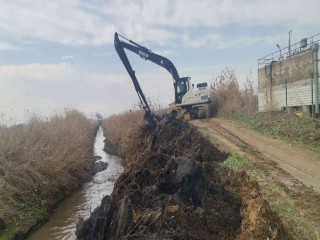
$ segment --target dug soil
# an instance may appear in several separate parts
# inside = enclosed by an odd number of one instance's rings
[[[249,178],[246,172],[236,173],[217,164],[226,159],[229,155],[220,151],[198,132],[196,128],[181,120],[175,118],[175,114],[170,114],[163,117],[159,123],[152,129],[141,127],[140,134],[134,147],[132,146],[131,160],[127,162],[125,171],[117,180],[112,194],[103,198],[100,206],[94,210],[89,219],[78,224],[77,231],[77,239],[230,239],[292,239],[291,235],[284,227],[280,219],[271,210],[269,205],[263,197],[258,184]]]

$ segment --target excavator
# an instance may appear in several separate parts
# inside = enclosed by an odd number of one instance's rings
[[[153,52],[149,49],[140,45],[134,41],[130,40],[116,32],[114,38],[114,42],[115,48],[119,56],[132,80],[142,106],[145,112],[145,116],[144,118],[147,125],[152,125],[150,124],[156,120],[155,116],[152,112],[135,74],[135,72],[132,67],[124,50],[127,49],[138,55],[144,60],[148,60],[164,68],[172,75],[174,82],[175,102],[175,106],[182,109],[184,114],[185,113],[189,112],[191,119],[202,118],[207,118],[207,107],[210,102],[208,85],[206,82],[197,84],[195,89],[190,77],[180,77],[176,68],[170,60],[160,55]]]

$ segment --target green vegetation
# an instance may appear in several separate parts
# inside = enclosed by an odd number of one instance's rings
[[[12,239],[14,237],[15,233],[19,231],[19,229],[15,226],[12,225],[12,226],[7,227],[6,229],[1,232],[0,233],[0,240],[5,240]]]
[[[242,156],[238,154],[231,154],[223,163],[223,165],[232,169],[236,171],[238,171],[241,169],[249,170],[253,170],[254,168],[253,164],[248,161]]]
[[[264,134],[287,141],[286,142],[303,144],[304,146],[317,151],[320,151],[320,121],[308,116],[304,115],[300,116],[300,117],[293,113],[289,114],[285,112],[269,112],[265,113],[259,113],[251,115],[240,114],[236,114],[231,117],[240,122],[245,124],[249,127]]]
[[[21,212],[25,213],[31,219],[36,222],[46,220],[48,217],[48,213],[47,209],[43,206],[36,203],[32,204],[33,203],[20,203],[19,205],[18,203],[17,209]]]
[[[81,113],[75,110],[68,110],[63,114],[54,116],[49,119],[44,120],[38,117],[33,117],[27,124],[8,127],[0,125],[0,222],[3,221],[6,228],[0,232],[0,240],[10,239],[15,235],[24,234],[29,231],[32,227],[46,220],[49,214],[60,200],[76,189],[92,175],[93,157],[93,145],[97,122],[93,122],[89,120]]]
[[[314,224],[306,219],[297,209],[294,205],[294,203],[283,188],[283,187],[276,183],[268,181],[264,173],[258,169],[244,157],[238,154],[232,154],[221,164],[235,171],[246,170],[252,179],[256,180],[259,184],[269,203],[272,210],[278,214],[284,221],[287,226],[301,239],[312,240],[320,240],[320,229],[314,226]]]

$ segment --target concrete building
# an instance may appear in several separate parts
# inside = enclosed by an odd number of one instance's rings
[[[320,90],[319,77],[319,62],[318,58],[319,54],[319,49],[320,33],[310,38],[303,40],[288,47],[259,59],[258,62],[258,94],[259,110],[260,112],[269,111],[279,111],[283,110],[294,111],[303,111],[308,112],[311,114],[319,115]],[[283,55],[282,53],[286,51]]]

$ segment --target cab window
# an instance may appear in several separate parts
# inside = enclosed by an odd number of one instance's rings
[[[188,90],[188,85],[186,80],[180,80],[182,81],[178,81],[177,86],[177,92],[178,94],[187,92]]]

